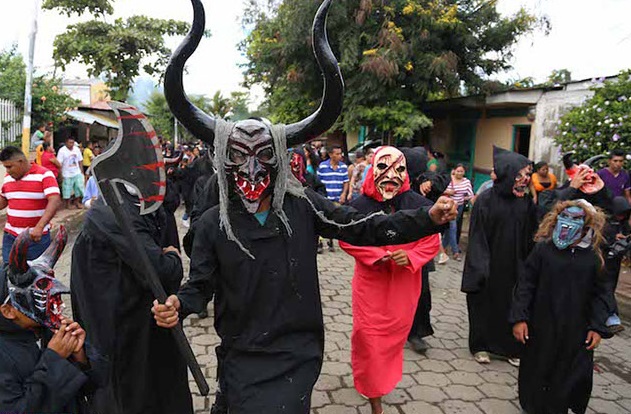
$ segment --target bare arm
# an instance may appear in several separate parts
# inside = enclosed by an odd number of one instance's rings
[[[55,194],[48,197],[48,202],[47,206],[43,215],[36,226],[32,229],[30,234],[32,239],[36,242],[40,241],[45,227],[55,215],[58,209],[61,205],[61,198],[59,194]]]
[[[340,203],[345,204],[348,198],[349,190],[349,183],[348,181],[344,183],[344,184],[342,193],[340,197]]]
[[[7,199],[3,196],[0,196],[0,210],[1,210],[7,207],[8,203]]]
[[[52,157],[50,160],[51,163],[56,166],[56,167],[61,169],[62,167],[61,163],[57,159],[56,157]]]

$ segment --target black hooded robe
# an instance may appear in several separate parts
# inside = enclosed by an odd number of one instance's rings
[[[597,331],[604,339],[611,336],[605,324],[608,317],[608,298],[611,294],[607,285],[607,279],[601,269],[601,262],[591,247],[559,250],[552,242],[542,242],[537,244],[525,263],[516,287],[510,318],[512,324],[524,321],[528,323],[529,337],[522,355],[519,373],[519,398],[522,408],[529,414],[567,414],[569,409],[578,414],[585,413],[591,395],[593,375],[593,351],[587,351],[585,342],[589,330]]]
[[[493,187],[479,196],[473,208],[469,232],[469,244],[465,262],[461,290],[467,294],[467,299],[469,322],[469,346],[472,354],[484,351],[511,358],[520,356],[521,345],[512,336],[512,326],[508,321],[513,289],[517,279],[519,269],[534,245],[533,236],[537,226],[536,209],[530,197],[517,198],[512,192],[514,179],[520,170],[529,164],[529,160],[517,153],[500,150],[494,161],[497,179]]]
[[[426,209],[401,211],[390,215],[380,215],[352,226],[340,227],[328,224],[316,215],[307,200],[287,195],[283,206],[293,232],[289,236],[277,215],[271,212],[263,226],[235,200],[230,209],[230,218],[235,234],[256,259],[250,259],[219,227],[219,206],[213,207],[200,218],[194,242],[189,282],[177,292],[182,305],[180,315],[202,312],[214,295],[215,327],[222,340],[221,346],[217,348],[220,386],[230,413],[246,414],[309,413],[312,389],[319,375],[323,359],[324,333],[316,258],[317,236],[339,239],[357,245],[403,244],[441,231],[428,216]],[[343,223],[363,217],[354,209],[336,205],[306,188],[306,193],[317,209],[336,222]]]
[[[170,331],[157,326],[150,311],[154,297],[143,276],[134,273],[129,264],[136,260],[128,246],[128,241],[120,230],[112,211],[100,201],[87,212],[83,229],[74,243],[71,273],[72,304],[74,317],[87,332],[87,339],[109,360],[108,385],[95,393],[94,405],[103,412],[110,414],[180,414],[193,413],[192,402],[187,379],[187,367],[177,348]],[[127,199],[124,204],[136,232],[158,273],[167,294],[176,293],[183,276],[181,259],[174,253],[163,254],[160,243],[164,224],[157,214],[139,215],[133,199]]]
[[[430,193],[422,197],[425,204],[431,206],[443,193],[451,181],[449,174],[444,174],[426,171],[428,158],[425,148],[420,147],[413,148],[400,148],[406,158],[413,191],[420,195],[420,185],[427,181],[431,181],[431,189]],[[434,334],[431,319],[432,300],[429,273],[435,271],[435,264],[433,259],[429,263],[422,267],[422,288],[417,307],[413,323],[409,335],[409,339],[421,339]]]
[[[163,203],[165,215],[165,229],[162,233],[161,242],[161,246],[164,247],[173,246],[179,250],[181,246],[177,226],[177,222],[175,218],[175,212],[180,204],[180,195],[172,178],[168,177],[167,176],[166,183],[167,181],[165,198]]]

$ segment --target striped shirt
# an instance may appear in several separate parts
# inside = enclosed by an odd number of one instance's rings
[[[7,174],[4,178],[3,184],[1,188],[0,195],[7,199],[8,203],[7,214],[7,221],[5,227],[5,232],[17,236],[28,228],[32,228],[36,226],[43,215],[48,204],[48,197],[55,195],[59,195],[60,191],[56,180],[52,172],[43,167],[33,163],[28,173],[17,181]],[[48,223],[44,229],[44,234],[50,230],[50,226]]]
[[[337,169],[333,169],[329,160],[319,163],[317,174],[320,181],[325,185],[327,192],[327,198],[332,201],[339,202],[345,183],[349,181],[347,166],[343,162],[338,163]]]
[[[452,180],[447,188],[455,193],[451,197],[456,203],[459,206],[464,204],[466,200],[470,199],[474,195],[471,183],[467,178],[463,178],[460,183],[456,183]]]

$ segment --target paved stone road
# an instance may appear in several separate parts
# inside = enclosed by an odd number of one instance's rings
[[[423,357],[406,348],[403,379],[394,391],[384,398],[386,413],[391,414],[476,414],[480,413],[505,414],[519,413],[516,382],[517,370],[504,361],[494,360],[487,367],[473,362],[467,347],[468,328],[465,298],[459,291],[462,264],[452,260],[431,275],[433,302],[432,316],[436,335],[428,340],[432,348]],[[350,361],[351,303],[351,283],[353,260],[339,249],[336,253],[326,253],[319,256],[320,282],[326,331],[325,362],[312,399],[312,414],[358,414],[370,413],[368,404],[353,388]],[[595,383],[588,413],[618,414],[631,413],[631,328],[627,327],[627,331],[603,343],[596,354]],[[187,333],[200,363],[203,367],[213,391],[216,363],[214,348],[219,342],[212,325],[212,317],[201,320],[192,316],[185,323]],[[195,413],[208,413],[212,398],[204,398],[194,392]],[[68,275],[70,245],[58,265],[58,273],[63,279]],[[191,379],[191,390],[197,389]]]

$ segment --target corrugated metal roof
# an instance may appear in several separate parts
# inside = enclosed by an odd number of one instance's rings
[[[91,125],[95,123],[105,126],[109,128],[113,128],[118,129],[119,127],[118,122],[108,117],[92,112],[80,110],[73,110],[66,112],[66,115],[80,122],[85,123]]]

